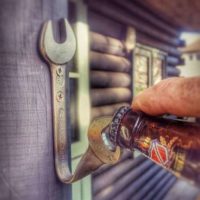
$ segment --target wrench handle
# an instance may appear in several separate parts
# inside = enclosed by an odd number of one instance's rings
[[[53,119],[54,141],[54,146],[55,166],[57,175],[60,181],[64,183],[71,183],[78,180],[83,177],[89,174],[95,170],[104,163],[98,159],[89,146],[86,152],[82,157],[73,175],[70,170],[71,166],[71,156],[70,154],[71,150],[69,128],[67,125],[68,123],[69,117],[66,116],[67,110],[67,105],[69,97],[66,91],[69,89],[68,85],[66,81],[69,73],[67,70],[70,69],[63,65],[57,65],[51,64],[52,91],[53,107]]]
[[[58,177],[61,181],[68,179],[70,175],[71,177],[70,170],[70,148],[68,148],[70,144],[68,132],[67,120],[66,111],[67,100],[66,91],[67,90],[66,77],[68,74],[66,70],[67,70],[65,65],[57,65],[51,64],[52,87],[53,110],[53,118],[54,140],[54,144],[55,164],[56,170]]]

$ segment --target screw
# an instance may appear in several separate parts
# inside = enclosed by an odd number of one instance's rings
[[[56,70],[57,75],[59,76],[63,76],[64,72],[65,71],[61,68],[63,67],[58,67]]]
[[[64,97],[64,96],[63,92],[59,91],[58,93],[57,91],[57,99],[59,102],[63,101]]]

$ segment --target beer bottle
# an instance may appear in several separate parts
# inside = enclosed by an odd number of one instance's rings
[[[188,179],[195,184],[200,185],[200,126],[196,123],[187,122],[178,120],[174,120],[165,118],[149,116],[141,112],[135,111],[127,107],[121,107],[115,114],[110,124],[102,133],[102,137],[106,137],[109,141],[105,142],[108,147],[113,150],[118,146],[122,148],[126,148],[130,150],[136,149],[152,160],[158,164],[171,171],[177,176],[181,176]]]

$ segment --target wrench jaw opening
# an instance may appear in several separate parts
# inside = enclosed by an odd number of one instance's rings
[[[59,65],[63,65],[68,63],[73,57],[75,53],[76,47],[76,41],[75,36],[71,27],[66,19],[63,19],[64,21],[65,22],[60,24],[63,26],[65,26],[60,29],[65,30],[66,30],[66,36],[65,41],[61,43],[57,43],[54,38],[53,32],[53,28],[52,21],[48,20],[50,21],[45,22],[43,26],[41,31],[40,42],[40,51],[42,55],[48,63],[53,63]]]

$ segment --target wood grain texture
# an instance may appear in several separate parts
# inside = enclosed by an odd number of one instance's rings
[[[38,43],[38,37],[42,22],[47,19],[60,17],[54,9],[55,6],[54,1],[46,0],[16,0],[1,0],[0,5],[0,94],[0,187],[0,200],[58,200],[65,199],[70,196],[70,187],[62,184],[57,180],[54,167],[51,104],[50,77],[48,66],[40,59],[37,49]],[[65,1],[58,1],[57,5],[63,7],[59,13],[63,15],[67,5]]]
[[[90,51],[90,68],[96,70],[108,71],[119,72],[130,73],[131,69],[131,62],[127,58],[119,56],[107,54],[105,53],[101,53],[93,51]]]

